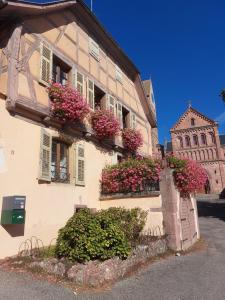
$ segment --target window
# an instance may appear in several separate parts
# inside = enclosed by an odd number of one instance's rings
[[[68,84],[69,78],[69,73],[71,68],[69,67],[62,61],[54,55],[53,58],[53,63],[52,78],[53,82],[59,83],[63,85],[64,85]]]
[[[88,79],[87,82],[87,97],[88,103],[91,109],[94,110],[95,105],[95,101],[94,97],[95,93],[95,89],[94,82],[92,80]]]
[[[208,133],[210,134],[211,139],[211,143],[214,144],[215,144],[215,137],[213,132]]]
[[[206,135],[205,134],[201,134],[201,141],[202,145],[206,145],[207,143],[206,139]]]
[[[126,109],[126,108],[122,106],[122,120],[123,128],[126,129],[124,128],[129,128],[130,126],[130,114],[129,110]]]
[[[68,164],[68,152],[69,148],[68,145],[60,141],[56,140],[53,139],[52,144],[51,166],[51,175],[52,181],[63,182],[67,182],[69,181]]]
[[[191,118],[191,126],[195,126],[195,119],[193,118]]]
[[[49,47],[47,46],[42,43],[41,46],[40,53],[41,51],[40,68],[40,77],[39,81],[43,84],[45,85],[49,85],[49,81],[51,80],[52,70],[52,59],[53,55],[51,49],[47,48]]]
[[[123,119],[122,108],[122,104],[118,102],[116,104],[116,113],[118,120],[119,120],[121,129],[123,128]]]
[[[75,71],[75,83],[74,85],[77,90],[78,90],[81,95],[84,95],[84,75],[78,71]]]
[[[121,84],[122,82],[122,73],[121,69],[117,66],[116,67],[116,73],[115,77],[116,75],[116,80],[120,82]]]
[[[178,137],[179,145],[180,148],[183,148],[183,141],[182,137]]]
[[[193,142],[194,146],[198,146],[198,136],[197,135],[193,135]]]
[[[185,143],[186,147],[190,147],[190,137],[189,136],[185,136]]]
[[[90,38],[89,41],[89,51],[92,56],[98,61],[99,61],[100,51],[99,46],[94,40]]]
[[[103,108],[104,108],[104,103],[106,96],[105,92],[101,90],[98,86],[94,85],[94,109]]]

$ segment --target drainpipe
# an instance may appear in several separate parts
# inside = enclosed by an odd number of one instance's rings
[[[8,3],[7,0],[0,0],[0,9],[3,9],[6,5],[7,7]]]

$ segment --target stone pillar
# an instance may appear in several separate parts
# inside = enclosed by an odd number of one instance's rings
[[[174,183],[172,169],[166,168],[162,171],[161,175],[160,188],[162,200],[162,207],[165,232],[168,237],[168,246],[173,250],[182,250],[181,233],[182,235],[181,228],[180,216],[179,212],[180,198],[179,192],[176,189]]]

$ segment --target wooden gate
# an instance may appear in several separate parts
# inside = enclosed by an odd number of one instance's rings
[[[181,230],[181,246],[182,250],[183,250],[187,249],[196,242],[197,238],[197,229],[195,217],[196,211],[195,212],[196,207],[194,207],[192,199],[188,197],[180,197],[180,210]]]

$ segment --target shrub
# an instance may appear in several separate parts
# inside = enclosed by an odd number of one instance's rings
[[[111,166],[106,167],[102,172],[102,177],[101,181],[102,187],[102,192],[105,193],[132,192],[143,191],[146,184],[155,183],[159,181],[160,165],[159,160],[154,160],[150,158],[143,158],[139,159],[135,158],[128,158],[127,160],[123,160],[121,163]]]
[[[118,223],[114,222],[108,218],[104,218],[98,214],[92,214],[89,209],[83,209],[73,215],[66,224],[64,228],[60,229],[56,245],[56,255],[59,257],[65,257],[72,261],[84,262],[86,261],[99,259],[104,260],[117,256],[124,259],[130,254],[130,246],[125,236]]]
[[[134,129],[127,128],[123,130],[122,134],[123,144],[124,146],[129,152],[134,153],[143,145],[143,138],[140,132],[135,129]]]
[[[129,242],[134,243],[135,241],[139,236],[145,225],[147,216],[147,212],[138,208],[129,209],[112,207],[106,210],[103,210],[98,213],[100,218],[103,220],[101,221],[107,220],[107,221],[119,224],[120,227],[124,233]]]
[[[201,165],[196,162],[192,160],[186,159],[182,159],[172,156],[167,159],[170,167],[174,168],[174,176],[175,184],[181,193],[189,195],[189,194],[194,193],[203,189],[205,184],[206,184],[207,179],[207,175],[206,171]]]
[[[51,102],[51,113],[53,117],[57,119],[65,122],[68,121],[75,121],[77,120],[82,121],[86,117],[90,110],[88,105],[86,101],[77,90],[73,89],[72,88],[68,86],[64,86],[58,83],[53,83],[49,89],[49,95]]]
[[[119,133],[120,127],[119,121],[114,117],[113,113],[108,110],[103,110],[99,109],[97,110],[91,114],[91,123],[92,127],[95,132],[96,136],[101,139],[107,138],[111,138],[115,136]]]

